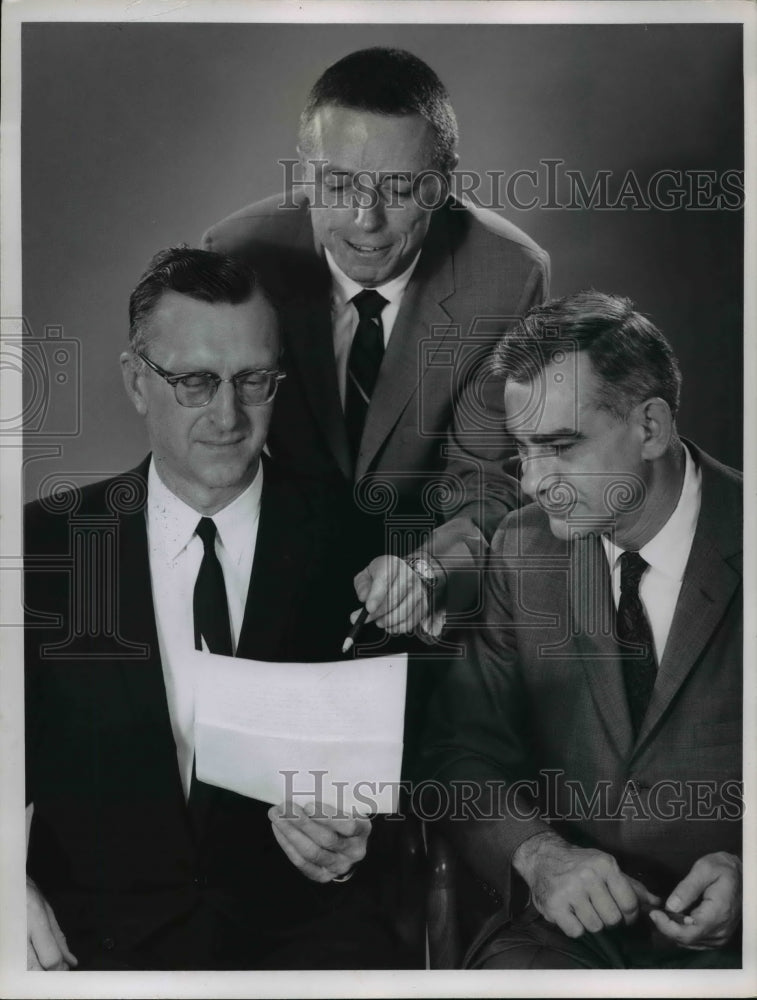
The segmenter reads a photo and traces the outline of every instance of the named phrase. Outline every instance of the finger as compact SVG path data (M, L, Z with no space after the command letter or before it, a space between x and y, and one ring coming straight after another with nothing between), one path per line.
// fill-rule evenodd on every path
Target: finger
M339 856L338 852L332 849L321 841L310 836L302 830L299 818L294 820L278 818L274 818L273 823L274 832L278 831L303 860L311 864L332 870ZM338 836L330 831L324 831L335 843L339 841Z
M701 859L692 866L691 870L675 888L666 901L666 908L676 912L687 909L700 898L707 887L717 880L720 873L708 863L704 863Z
M585 932L585 927L581 921L569 907L563 907L556 911L552 918L546 917L549 921L557 924L561 931L569 937L574 939L582 936Z
M337 816L329 816L319 811L314 814L310 814L311 821L326 829L330 829L342 838L348 838L361 837L367 839L372 829L371 821L365 817L341 815Z
M425 593L421 587L417 588L411 585L410 589L404 594L400 602L390 611L385 615L376 619L376 624L388 631L412 631L423 619L427 613L427 603Z
M728 908L720 899L704 898L701 903L690 912L683 916L684 924L690 924L702 929L708 936L723 926L728 920L729 913Z
M327 882L334 878L332 874L325 869L310 862L299 853L281 829L274 825L272 829L275 838L287 857L305 876L314 881L321 882Z
M684 918L688 923L680 924L671 919L660 909L655 909L649 912L650 919L658 930L668 939L683 947L692 947L703 937L704 932L702 927L698 927L690 916Z
M294 817L277 819L288 833L296 833L305 837L319 847L329 851L338 851L342 839L336 829L309 816L295 806L299 810Z
M361 598L369 613L368 620L373 621L380 615L392 609L389 603L389 596L392 586L396 569L390 565L383 563L377 570L372 579L371 584L366 593Z
M45 971L61 970L65 961L60 948L48 924L46 922L41 926L30 929L29 938L40 967Z
M311 870L321 869L329 873L331 877L345 874L360 858L355 856L348 850L334 852L320 846L291 824L281 826L274 826L274 832L278 831L298 857L302 860L303 864L298 866L308 868L308 874ZM311 873L308 877L315 877Z
M369 591L372 580L372 576L367 568L362 570L353 578L353 585L358 599L362 604Z
M603 929L604 925L603 921L596 909L594 899L585 896L574 901L572 907L575 915L582 925L584 929L592 933L597 933ZM604 909L609 899L609 894L605 893L607 900L603 900L599 903ZM597 896L599 896L599 890L597 890Z
M640 907L640 898L643 898L642 894L650 895L642 884L626 876L620 871L611 871L608 875L607 882L608 888L621 915L623 922L629 925L638 918Z
M325 854L315 859L318 863L332 870L340 869L339 874L344 866L343 861L348 861L350 866L365 857L370 826L365 819L333 819L323 817L310 819L308 823L287 828L287 833L291 833L295 830L305 836L323 850L330 853L332 857ZM348 833L341 833L340 830L352 831Z
M32 945L31 940L27 940L27 971L43 971L43 967L40 963L33 945Z
M603 927L612 927L616 926L624 921L624 916L608 886L608 888L601 891L595 891L590 898L594 909Z
M641 904L650 907L658 907L662 902L661 898L649 891L641 882L634 878L629 876L625 876L632 888Z
M62 954L63 958L68 965L78 966L78 961L68 947L66 938L62 931L51 907L46 900L44 904L53 934Z

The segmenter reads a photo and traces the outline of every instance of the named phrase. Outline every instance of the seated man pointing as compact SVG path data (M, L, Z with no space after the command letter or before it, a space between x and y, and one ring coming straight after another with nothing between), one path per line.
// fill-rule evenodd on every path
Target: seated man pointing
M479 877L506 892L511 865L531 892L525 915L498 914L469 956L469 965L494 968L739 967L741 905L742 477L679 436L675 423L681 378L671 347L655 327L624 299L587 291L530 311L522 330L503 338L496 359L505 383L506 422L521 454L523 488L535 502L505 518L494 539L486 580L484 618L465 661L454 665L435 707L426 745L424 773L451 784L453 804L464 790L467 808L447 828Z

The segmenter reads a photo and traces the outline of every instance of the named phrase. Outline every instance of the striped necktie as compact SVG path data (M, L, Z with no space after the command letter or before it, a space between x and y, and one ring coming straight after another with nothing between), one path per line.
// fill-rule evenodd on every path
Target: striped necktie
M381 312L389 302L375 290L367 289L359 293L351 300L359 315L359 320L354 336L348 360L345 402L345 417L353 461L357 458L369 404L376 383L384 352L383 326L381 320Z

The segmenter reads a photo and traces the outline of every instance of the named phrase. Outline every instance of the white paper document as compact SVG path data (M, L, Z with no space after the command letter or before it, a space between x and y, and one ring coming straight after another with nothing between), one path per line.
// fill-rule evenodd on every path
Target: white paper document
M407 662L406 654L324 663L272 663L191 651L196 678L195 729L196 770L198 779L275 805L290 799L300 805L321 801L341 811L365 813L396 811L402 755Z

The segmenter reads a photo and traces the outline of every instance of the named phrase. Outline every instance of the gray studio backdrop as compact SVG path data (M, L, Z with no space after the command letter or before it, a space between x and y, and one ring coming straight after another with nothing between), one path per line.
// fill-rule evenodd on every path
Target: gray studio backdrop
M680 428L718 458L742 466L742 213L738 210L642 207L631 192L624 209L571 209L562 170L579 170L588 185L598 171L610 171L611 202L629 169L643 188L660 169L700 172L698 204L716 204L725 173L743 167L743 115L740 25L565 26L50 24L24 25L22 75L23 293L30 340L25 373L27 438L25 488L27 499L47 490L62 472L79 483L134 466L146 451L146 437L121 388L117 355L126 343L128 294L154 250L183 241L195 245L207 226L244 204L280 190L283 174L276 160L294 155L298 114L309 86L326 65L358 47L389 44L408 48L432 64L449 88L461 125L461 168L472 172L536 170L541 204L527 210L507 205L503 213L551 252L556 296L589 286L630 296L665 330L680 356L685 382ZM527 177L515 191L522 202L535 193ZM544 179L547 168L561 177L551 196ZM701 171L714 171L714 186Z

